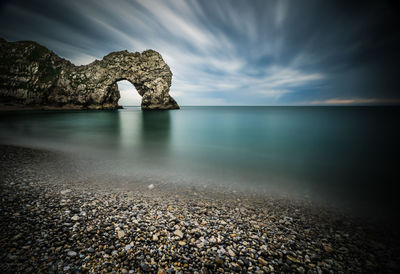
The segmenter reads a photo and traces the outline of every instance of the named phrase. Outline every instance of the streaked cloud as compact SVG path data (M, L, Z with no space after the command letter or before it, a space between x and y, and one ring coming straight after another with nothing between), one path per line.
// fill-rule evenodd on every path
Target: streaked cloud
M371 99L355 98L347 99L333 98L335 99L319 100L311 101L310 104L313 105L350 105L379 104L386 104L391 105L400 104L400 98L390 99L370 98Z
M399 35L387 31L392 19L390 7L367 1L348 5L334 1L309 1L305 2L281 0L275 1L247 1L223 0L217 1L185 0L80 0L46 1L42 0L22 1L18 0L0 3L0 35L9 40L35 40L78 65L89 63L113 51L121 50L140 51L151 48L160 52L174 74L170 93L183 105L220 104L224 105L257 104L294 104L300 102L311 104L333 100L360 100L366 104L399 98L399 78L391 72L399 58L398 54L391 58L399 44ZM123 101L131 104L138 103L133 86L128 83L119 83L124 96ZM377 9L386 11L385 17L375 13Z

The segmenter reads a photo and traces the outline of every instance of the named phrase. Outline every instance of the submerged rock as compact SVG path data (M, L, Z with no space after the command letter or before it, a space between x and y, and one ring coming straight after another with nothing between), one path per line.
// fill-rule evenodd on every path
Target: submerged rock
M8 42L0 37L0 104L26 106L38 106L46 108L79 109L117 109L120 95L116 81L127 80L133 84L142 98L141 106L143 110L160 109L179 109L178 103L168 94L171 85L172 73L169 67L164 61L159 53L153 50L147 50L141 53L137 52L133 53L126 51L112 52L100 60L96 60L88 65L76 66L35 42L30 41Z

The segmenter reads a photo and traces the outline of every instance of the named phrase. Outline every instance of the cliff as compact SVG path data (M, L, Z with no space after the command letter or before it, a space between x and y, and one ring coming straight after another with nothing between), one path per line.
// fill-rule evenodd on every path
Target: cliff
M142 98L141 106L143 110L160 109L179 109L178 103L168 94L171 84L172 72L159 53L153 50L147 50L141 53L137 52L133 53L126 51L112 52L101 60L97 60L87 65L76 66L69 61L60 57L51 51L35 42L30 41L8 42L0 37L0 104L16 106L38 106L50 108L71 109L117 109L120 96L116 82L120 80L127 80L133 84Z

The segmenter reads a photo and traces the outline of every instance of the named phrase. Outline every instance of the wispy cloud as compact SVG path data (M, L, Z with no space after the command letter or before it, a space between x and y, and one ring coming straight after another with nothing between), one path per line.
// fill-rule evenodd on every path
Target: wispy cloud
M361 98L349 98L345 99L337 98L332 98L334 99L320 100L316 100L309 102L305 102L305 104L318 105L349 105L370 104L377 105L382 104L400 104L400 98L389 99L379 98L371 98L367 99Z
M371 33L377 33L373 10L353 9L348 6L349 13L337 13L336 1L300 3L293 1L245 1L225 0L215 1L189 0L134 0L130 1L118 0L51 1L32 0L28 2L7 2L0 11L0 35L12 40L36 40L78 65L88 63L116 50L142 51L151 48L160 52L174 74L170 93L182 104L242 104L275 104L292 103L302 97L302 101L312 104L335 102L333 98L358 98L358 102L368 104L372 98L396 98L393 85L383 90L372 91L367 95L363 83L364 74L355 74L356 70L384 72L387 62L375 63L366 58L371 50L388 46L384 42L389 41L388 37L380 37L381 44L376 45L371 42ZM373 77L374 85L368 83L368 87L379 86L379 81L393 81L394 75L389 79L382 77ZM125 91L133 87L125 83L119 86ZM346 97L339 93L344 91L351 93ZM336 99L343 104L349 99ZM378 92L385 92L385 96L379 96ZM137 98L132 98L131 102L137 102ZM367 31L374 28L374 32ZM357 75L352 77L344 75Z

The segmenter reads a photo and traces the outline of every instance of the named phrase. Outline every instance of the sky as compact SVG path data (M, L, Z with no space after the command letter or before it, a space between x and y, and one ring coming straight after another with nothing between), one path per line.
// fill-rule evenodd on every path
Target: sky
M180 105L307 105L400 104L400 78L397 72L400 61L400 32L396 10L390 1L345 1L329 0L279 1L177 0L65 0L49 1L39 0L19 1L1 0L0 5L0 36L9 41L34 40L77 65L87 64L106 55L112 51L127 50L132 52L153 49L160 52L173 74L170 93ZM122 96L120 105L139 105L140 97L132 85L125 81L118 83Z

